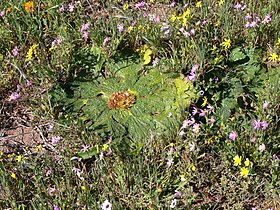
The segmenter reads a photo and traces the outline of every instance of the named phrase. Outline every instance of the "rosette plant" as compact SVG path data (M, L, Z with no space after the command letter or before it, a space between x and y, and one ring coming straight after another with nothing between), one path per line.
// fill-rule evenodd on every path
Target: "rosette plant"
M160 70L160 66L156 68L145 66L136 55L127 56L119 55L110 60L100 48L94 47L81 49L73 57L73 70L71 75L65 83L54 88L52 94L53 103L59 108L59 119L81 125L86 126L87 130L108 135L112 135L115 139L129 139L142 144L153 135L165 135L176 134L180 128L181 120L181 115L195 97L195 90L192 83L185 83L183 75L178 74L164 73Z

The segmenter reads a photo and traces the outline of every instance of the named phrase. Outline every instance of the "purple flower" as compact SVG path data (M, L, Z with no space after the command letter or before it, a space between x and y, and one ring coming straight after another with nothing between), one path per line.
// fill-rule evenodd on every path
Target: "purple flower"
M195 151L196 145L193 141L192 143L189 143L190 151Z
M137 2L135 5L135 9L139 9L140 7L144 7L146 3L143 1L141 2Z
M200 130L200 124L196 123L193 125L193 127L192 131L195 133L198 133Z
M261 151L262 152L266 150L266 148L265 144L263 144L259 145L259 149L258 147L259 151Z
M235 140L238 136L237 132L236 131L232 131L229 136L229 137L231 140Z
M254 130L259 129L261 126L261 122L258 120L254 120L252 124L254 126Z
M64 5L61 5L60 10L60 12L63 12L65 10Z
M209 120L209 123L212 124L216 121L215 120L212 116Z
M246 28L250 27L251 22L250 24L250 22L246 22L245 26Z
M69 12L73 12L74 11L74 7L73 3L70 3L68 6L68 8Z
M61 210L61 208L60 208L54 204L53 207L54 207L53 210Z
M250 24L250 27L253 28L258 27L259 26L256 21L252 21Z
M158 16L154 18L154 22L156 23L160 23L160 16L158 14Z
M108 37L106 37L103 42L102 47L105 47L110 40L110 38Z
M250 141L253 143L257 142L256 141L256 137L252 137Z
M90 22L89 24L89 22L87 23L82 24L82 26L80 30L82 31L82 32L87 30L89 27Z
M88 39L88 32L87 31L83 31L83 33L82 38L86 40Z
M200 110L200 114L199 115L200 117L204 117L206 115L207 111L208 110Z
M49 126L48 131L52 131L54 127L54 124L51 123Z
M51 171L49 168L46 173L47 178L49 175L50 177Z
M242 5L238 2L234 5L234 9L238 10L242 8Z
M152 64L153 62L153 67L156 67L158 64L159 59L157 57L153 60Z
M17 91L20 91L21 89L21 85L18 84L17 87Z
M269 14L268 13L265 17L265 18L262 22L263 24L267 24L271 22L272 20Z
M182 136L186 134L182 129L179 134L179 136Z
M19 53L17 45L12 51L13 56L17 56Z
M51 140L53 141L50 143L54 145L60 142L61 141L61 137L57 136L52 136Z
M84 152L89 151L87 150L91 147L87 145L85 145L83 143L82 148L82 152Z
M124 28L124 24L118 24L117 27L119 31L119 32L123 32Z
M26 80L26 84L27 86L31 86L32 84L33 83L29 80Z
M191 70L191 72L194 72L198 70L198 65L196 64L194 64Z
M167 161L167 165L168 167L172 166L173 162L174 164L174 159L173 158L169 158Z
M268 125L269 124L265 121L261 122L262 129L265 130L267 129Z
M0 12L0 16L3 17L5 14L5 10L3 10Z
M265 100L263 104L263 109L267 109L269 106L269 102Z
M193 107L192 116L196 115L198 111L196 107Z
M245 17L245 20L252 19L252 18L251 14L247 13Z
M21 96L17 93L15 92L13 93L9 96L8 102L9 101L10 102L14 100L16 100Z
M48 193L51 195L53 195L57 190L55 185L54 184L51 188L50 186Z
M177 196L181 196L182 193L180 191L176 190L175 189L175 194L173 195Z
M190 35L194 36L196 32L194 28L193 27L190 31Z
M171 3L170 6L171 7L175 7L177 3L175 1Z

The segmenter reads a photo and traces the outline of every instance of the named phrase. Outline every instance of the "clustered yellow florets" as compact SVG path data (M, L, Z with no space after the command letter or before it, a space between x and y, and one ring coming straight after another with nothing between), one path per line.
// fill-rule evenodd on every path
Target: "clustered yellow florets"
M112 93L109 99L108 104L108 108L111 109L129 109L136 101L136 96L130 92L128 91L119 91L121 92L116 92Z

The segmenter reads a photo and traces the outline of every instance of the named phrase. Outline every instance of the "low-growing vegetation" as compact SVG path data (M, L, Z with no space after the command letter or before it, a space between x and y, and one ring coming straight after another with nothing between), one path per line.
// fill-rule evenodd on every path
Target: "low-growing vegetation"
M256 209L275 210L280 209L279 157L280 153L280 96L279 92L280 62L280 6L276 0L251 1L220 0L184 1L130 1L116 0L100 1L88 0L70 1L66 0L26 1L9 0L0 2L0 107L0 208L8 210L43 209L65 210L74 209L235 209Z

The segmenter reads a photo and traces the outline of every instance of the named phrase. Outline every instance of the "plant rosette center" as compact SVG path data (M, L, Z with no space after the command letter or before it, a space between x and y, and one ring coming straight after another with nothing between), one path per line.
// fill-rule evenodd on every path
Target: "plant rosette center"
M129 91L121 91L117 92L113 92L110 97L108 101L108 108L112 110L113 109L127 109L131 108L136 101L136 96Z

